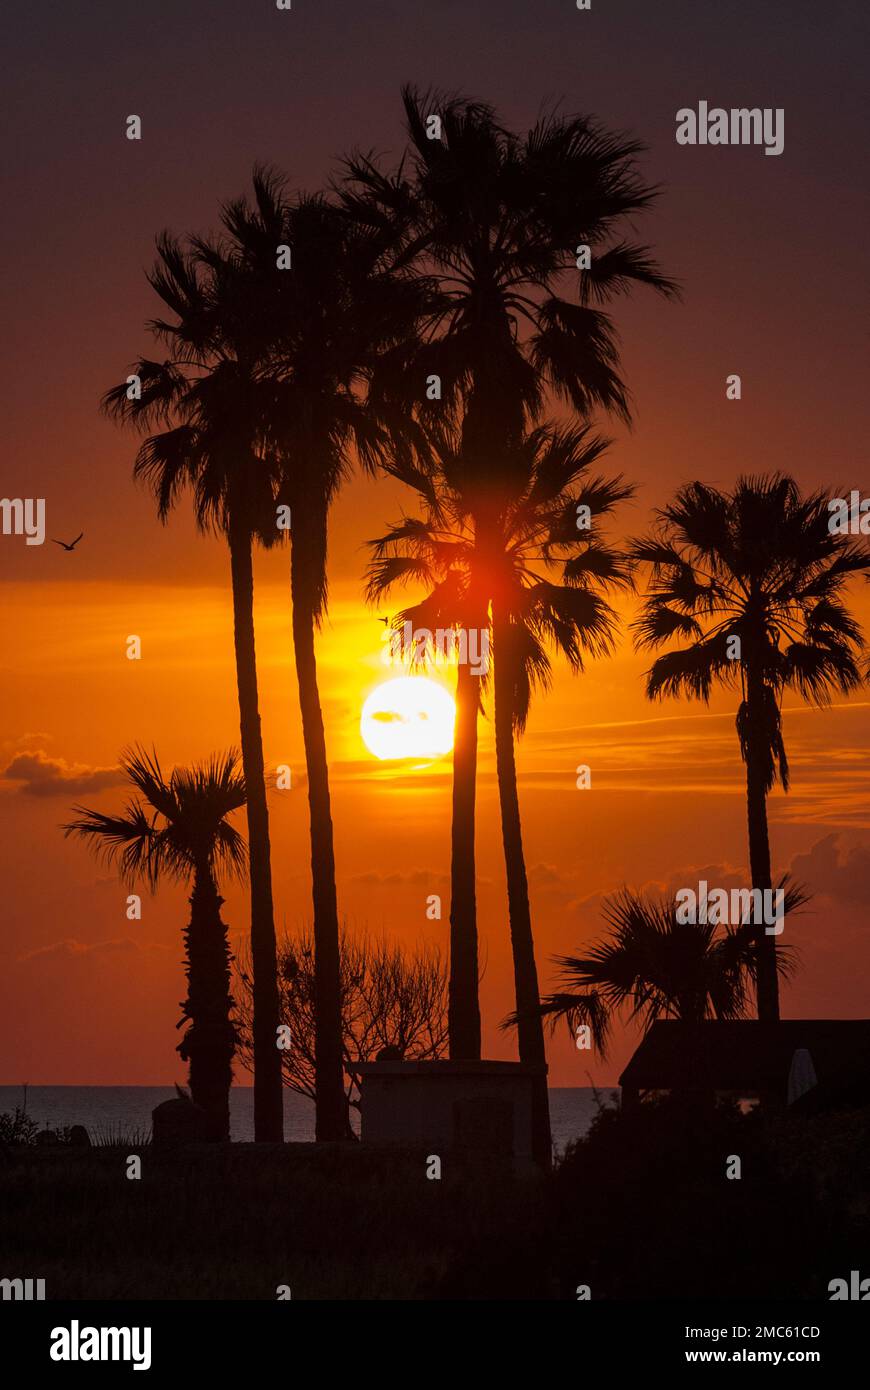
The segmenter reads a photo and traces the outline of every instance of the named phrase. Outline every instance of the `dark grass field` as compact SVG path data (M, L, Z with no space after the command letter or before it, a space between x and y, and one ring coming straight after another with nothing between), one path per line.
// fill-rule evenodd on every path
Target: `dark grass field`
M294 1299L428 1299L475 1296L468 1288L478 1286L482 1297L548 1297L555 1292L543 1258L546 1192L541 1179L518 1180L500 1173L454 1171L446 1160L441 1181L426 1179L426 1154L372 1150L356 1145L330 1147L229 1145L170 1152L141 1147L142 1179L126 1178L128 1149L71 1150L64 1148L7 1150L0 1172L0 1223L3 1273L45 1278L48 1299L276 1299L278 1286L289 1285Z
M870 1109L811 1116L741 1116L728 1111L691 1111L663 1102L632 1113L605 1112L551 1174L518 1177L497 1169L465 1166L445 1155L441 1181L426 1178L426 1153L357 1145L203 1146L173 1151L131 1146L79 1150L66 1146L0 1148L0 1277L45 1278L47 1299L276 1300L280 1286L289 1286L294 1300L576 1300L578 1286L589 1285L592 1299L719 1298L827 1300L829 1282L857 1269L870 1278ZM131 1152L142 1158L141 1180L125 1176ZM742 1177L726 1178L727 1159L741 1158Z

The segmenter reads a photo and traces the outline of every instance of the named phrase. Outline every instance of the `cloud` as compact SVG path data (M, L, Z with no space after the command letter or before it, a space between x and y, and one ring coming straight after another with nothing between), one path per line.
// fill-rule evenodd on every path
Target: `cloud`
M554 865L541 862L532 865L528 870L528 876L529 882L536 883L540 885L560 885L565 881L567 876L558 868Z
M405 871L380 871L372 870L349 876L348 884L362 884L383 887L405 886L426 888L436 884L449 888L450 876L448 872L421 868L415 868ZM476 883L478 887L489 887L492 883L492 879L482 874L476 874Z
M11 743L4 743L4 750L27 751L33 751L44 748L51 740L51 735L47 732L25 732Z
M170 950L169 946L158 943L140 943L128 938L119 938L91 943L83 942L70 938L33 949L17 957L20 963L40 958L60 958L71 959L102 954L124 952L159 952Z
M863 844L856 845L841 856L836 833L831 833L815 843L807 853L796 855L792 861L790 873L799 881L806 884L817 894L839 899L843 902L862 905L866 903L867 885L870 880L870 846Z
M22 794L41 797L78 795L116 785L124 781L124 775L118 767L110 768L90 767L85 764L71 764L62 758L49 756L42 748L31 752L18 752L0 774L5 781L22 783L17 789Z
M439 881L443 883L448 881L448 875L443 872L437 872L420 868L403 871L381 872L372 870L351 876L350 882L355 883L381 885L398 885L425 886L431 882Z
M809 902L795 915L797 919L811 919L818 914L817 898L826 898L839 904L839 913L856 908L865 909L870 878L870 843L862 841L849 848L839 846L839 833L833 832L816 841L806 852L795 854L788 867L789 880L810 892ZM728 890L750 886L748 867L723 863L715 864L707 863L673 870L660 880L649 880L638 886L629 883L630 890L653 900L674 901L677 892L688 887L696 890L702 880L709 886ZM567 913L573 913L577 923L596 922L603 933L607 929L602 916L605 903L612 900L619 890L615 887L575 899L567 904ZM540 884L551 885L550 866L540 865Z

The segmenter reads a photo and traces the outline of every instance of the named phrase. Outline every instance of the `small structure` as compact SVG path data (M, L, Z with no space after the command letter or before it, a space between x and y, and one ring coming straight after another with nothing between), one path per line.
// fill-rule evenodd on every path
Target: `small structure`
M623 1108L636 1104L644 1094L666 1091L699 1096L730 1096L738 1100L808 1110L870 1103L870 1020L785 1020L771 1023L749 1020L690 1023L664 1019L653 1024L620 1076Z
M418 1145L439 1156L449 1152L466 1161L505 1163L520 1170L532 1167L532 1101L534 1080L546 1074L546 1068L502 1061L380 1061L356 1064L354 1070L360 1078L361 1142Z
M185 1096L180 1094L176 1097L162 1102L152 1110L152 1131L153 1143L157 1146L169 1147L207 1141L210 1137L210 1124L207 1112Z

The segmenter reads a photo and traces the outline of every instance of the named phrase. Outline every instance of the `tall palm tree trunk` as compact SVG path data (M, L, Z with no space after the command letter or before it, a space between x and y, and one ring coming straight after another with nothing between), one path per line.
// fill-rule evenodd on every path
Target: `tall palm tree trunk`
M535 1161L543 1167L550 1167L552 1151L543 1025L539 1010L540 998L536 967L517 787L513 719L513 681L510 627L500 620L494 605L494 677L496 756L508 898L510 929L513 956L519 1053L521 1062L545 1068L533 1082L532 1144Z
M189 1085L192 1100L209 1115L211 1139L227 1141L230 1137L229 1096L232 1079L232 1063L236 1042L235 1030L230 1017L233 1003L230 988L230 954L226 926L221 917L222 900L208 864L200 864L195 870L193 890L190 897L191 917L184 935L187 961L188 997L182 1014L191 1025L178 1048L180 1054L189 1064Z
M451 860L450 962L448 1010L449 1054L452 1060L479 1060L481 1053L481 1027L478 994L478 944L476 914L475 849L475 808L478 734L479 678L473 675L467 662L457 666L456 712L453 757Z
M318 687L314 638L315 627L311 577L303 538L296 533L292 542L291 565L292 627L308 784L315 953L314 961L316 1138L319 1142L348 1138L348 1114L343 1082L343 1061L338 920L333 830L324 725Z
M250 531L231 518L228 537L231 561L234 620L234 638L240 721L240 739L246 791L251 901L251 947L253 974L254 1121L256 1142L281 1142L283 1138L283 1097L281 1067L277 1043L279 1016L276 948L272 891L268 813L258 693L254 629L252 544Z
M764 733L761 724L757 694L750 684L749 697L750 738L747 750L746 767L749 852L752 887L761 891L770 890L772 885L771 862L766 804L767 794L765 771ZM758 1017L760 1021L778 1021L780 1016L776 954L776 937L767 934L763 920L756 932L757 979L756 986Z

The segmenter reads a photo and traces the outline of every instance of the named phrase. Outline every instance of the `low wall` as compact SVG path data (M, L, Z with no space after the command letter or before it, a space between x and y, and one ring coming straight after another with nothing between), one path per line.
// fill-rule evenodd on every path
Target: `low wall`
M355 1068L361 1079L361 1142L420 1144L439 1155L445 1152L512 1160L520 1168L532 1163L532 1080L546 1070L517 1063L487 1061L471 1062L439 1061L435 1062L385 1062L361 1063Z

